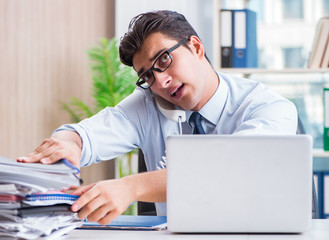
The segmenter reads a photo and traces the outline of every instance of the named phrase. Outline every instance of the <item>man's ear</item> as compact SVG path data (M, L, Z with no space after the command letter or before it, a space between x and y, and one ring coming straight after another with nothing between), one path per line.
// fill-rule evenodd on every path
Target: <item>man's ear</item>
M193 53L199 56L200 59L204 57L205 56L205 52L204 47L201 41L198 37L193 35L193 36L190 37L189 45Z

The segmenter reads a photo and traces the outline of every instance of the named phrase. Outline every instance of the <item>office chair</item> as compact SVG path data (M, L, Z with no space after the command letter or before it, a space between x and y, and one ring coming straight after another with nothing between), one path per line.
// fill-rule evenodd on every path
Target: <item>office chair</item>
M314 219L318 219L319 217L318 202L315 187L314 178L314 174L312 177L312 218ZM305 129L299 117L298 119L298 123L297 134L306 134Z
M138 215L143 215L154 216L156 215L156 211L155 204L153 203L147 202L143 202L139 201L137 205L137 209ZM139 150L138 157L138 171L139 173L147 171L143 153L140 148Z

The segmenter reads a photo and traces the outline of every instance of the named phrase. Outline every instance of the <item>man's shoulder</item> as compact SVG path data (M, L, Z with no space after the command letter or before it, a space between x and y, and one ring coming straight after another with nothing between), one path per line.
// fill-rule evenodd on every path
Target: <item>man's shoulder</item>
M240 105L244 102L244 103L249 102L264 102L268 103L272 101L289 101L286 99L277 92L260 82L254 80L222 74L220 76L224 79L228 86L230 94L230 98L233 99L232 101Z
M146 105L152 104L154 100L153 101L153 96L151 92L147 90L144 90L140 88L136 88L133 92L133 93L128 96L124 99L118 104L119 106L124 108L129 107L146 107Z
M239 87L243 86L244 87L248 86L251 87L255 87L259 85L260 86L265 86L265 85L261 83L254 80L237 76L225 74L226 73L219 73L220 77L230 86L228 87Z

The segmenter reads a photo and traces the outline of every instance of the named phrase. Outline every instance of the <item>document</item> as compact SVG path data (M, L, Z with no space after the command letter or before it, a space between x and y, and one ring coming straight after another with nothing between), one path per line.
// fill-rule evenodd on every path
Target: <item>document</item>
M19 168L41 172L52 173L66 174L73 173L79 173L79 169L75 167L68 163L67 159L48 165L50 164L32 163L27 163L17 162L17 161L0 156L0 164L2 165L15 166L13 167Z
M0 156L0 183L10 183L17 184L39 190L39 191L44 192L50 189L58 190L64 187L68 187L72 185L78 186L80 183L80 178L76 174L77 170L64 164L64 162L59 163L50 165L46 165L39 163L20 163L10 159Z
M73 213L70 209L72 204L79 198L79 196L67 194L60 191L63 188L72 185L80 186L80 179L77 175L79 170L66 161L51 165L45 165L38 163L20 163L10 159L0 156L0 236L23 239L47 239L60 237L75 228L81 226L83 221L77 217L77 213Z

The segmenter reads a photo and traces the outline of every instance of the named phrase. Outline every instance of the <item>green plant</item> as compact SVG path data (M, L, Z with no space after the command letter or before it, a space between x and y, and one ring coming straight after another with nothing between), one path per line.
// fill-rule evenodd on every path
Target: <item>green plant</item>
M95 101L93 108L89 106L79 99L74 97L67 103L62 103L62 108L69 113L74 122L78 122L85 118L90 117L98 112L102 109L108 106L113 107L116 105L133 91L135 87L135 80L137 79L137 75L133 69L122 64L119 58L118 47L118 41L114 38L110 40L104 38L94 47L87 51L88 57L91 62L91 74L93 83L92 90L92 95ZM121 177L132 174L132 153L128 153L125 158L120 158L116 159L118 167L119 177ZM133 214L136 209L136 203L128 208L125 214ZM124 161L128 161L125 165Z
M76 122L80 121L85 118L93 115L107 106L112 107L116 105L133 91L135 87L135 80L137 79L137 75L133 69L122 64L119 58L118 47L118 41L114 38L110 40L104 38L100 40L98 45L87 51L88 56L91 63L91 73L93 84L92 95L95 101L95 106L90 107L78 98L72 98L70 102L62 104L63 108L70 114L73 121Z

